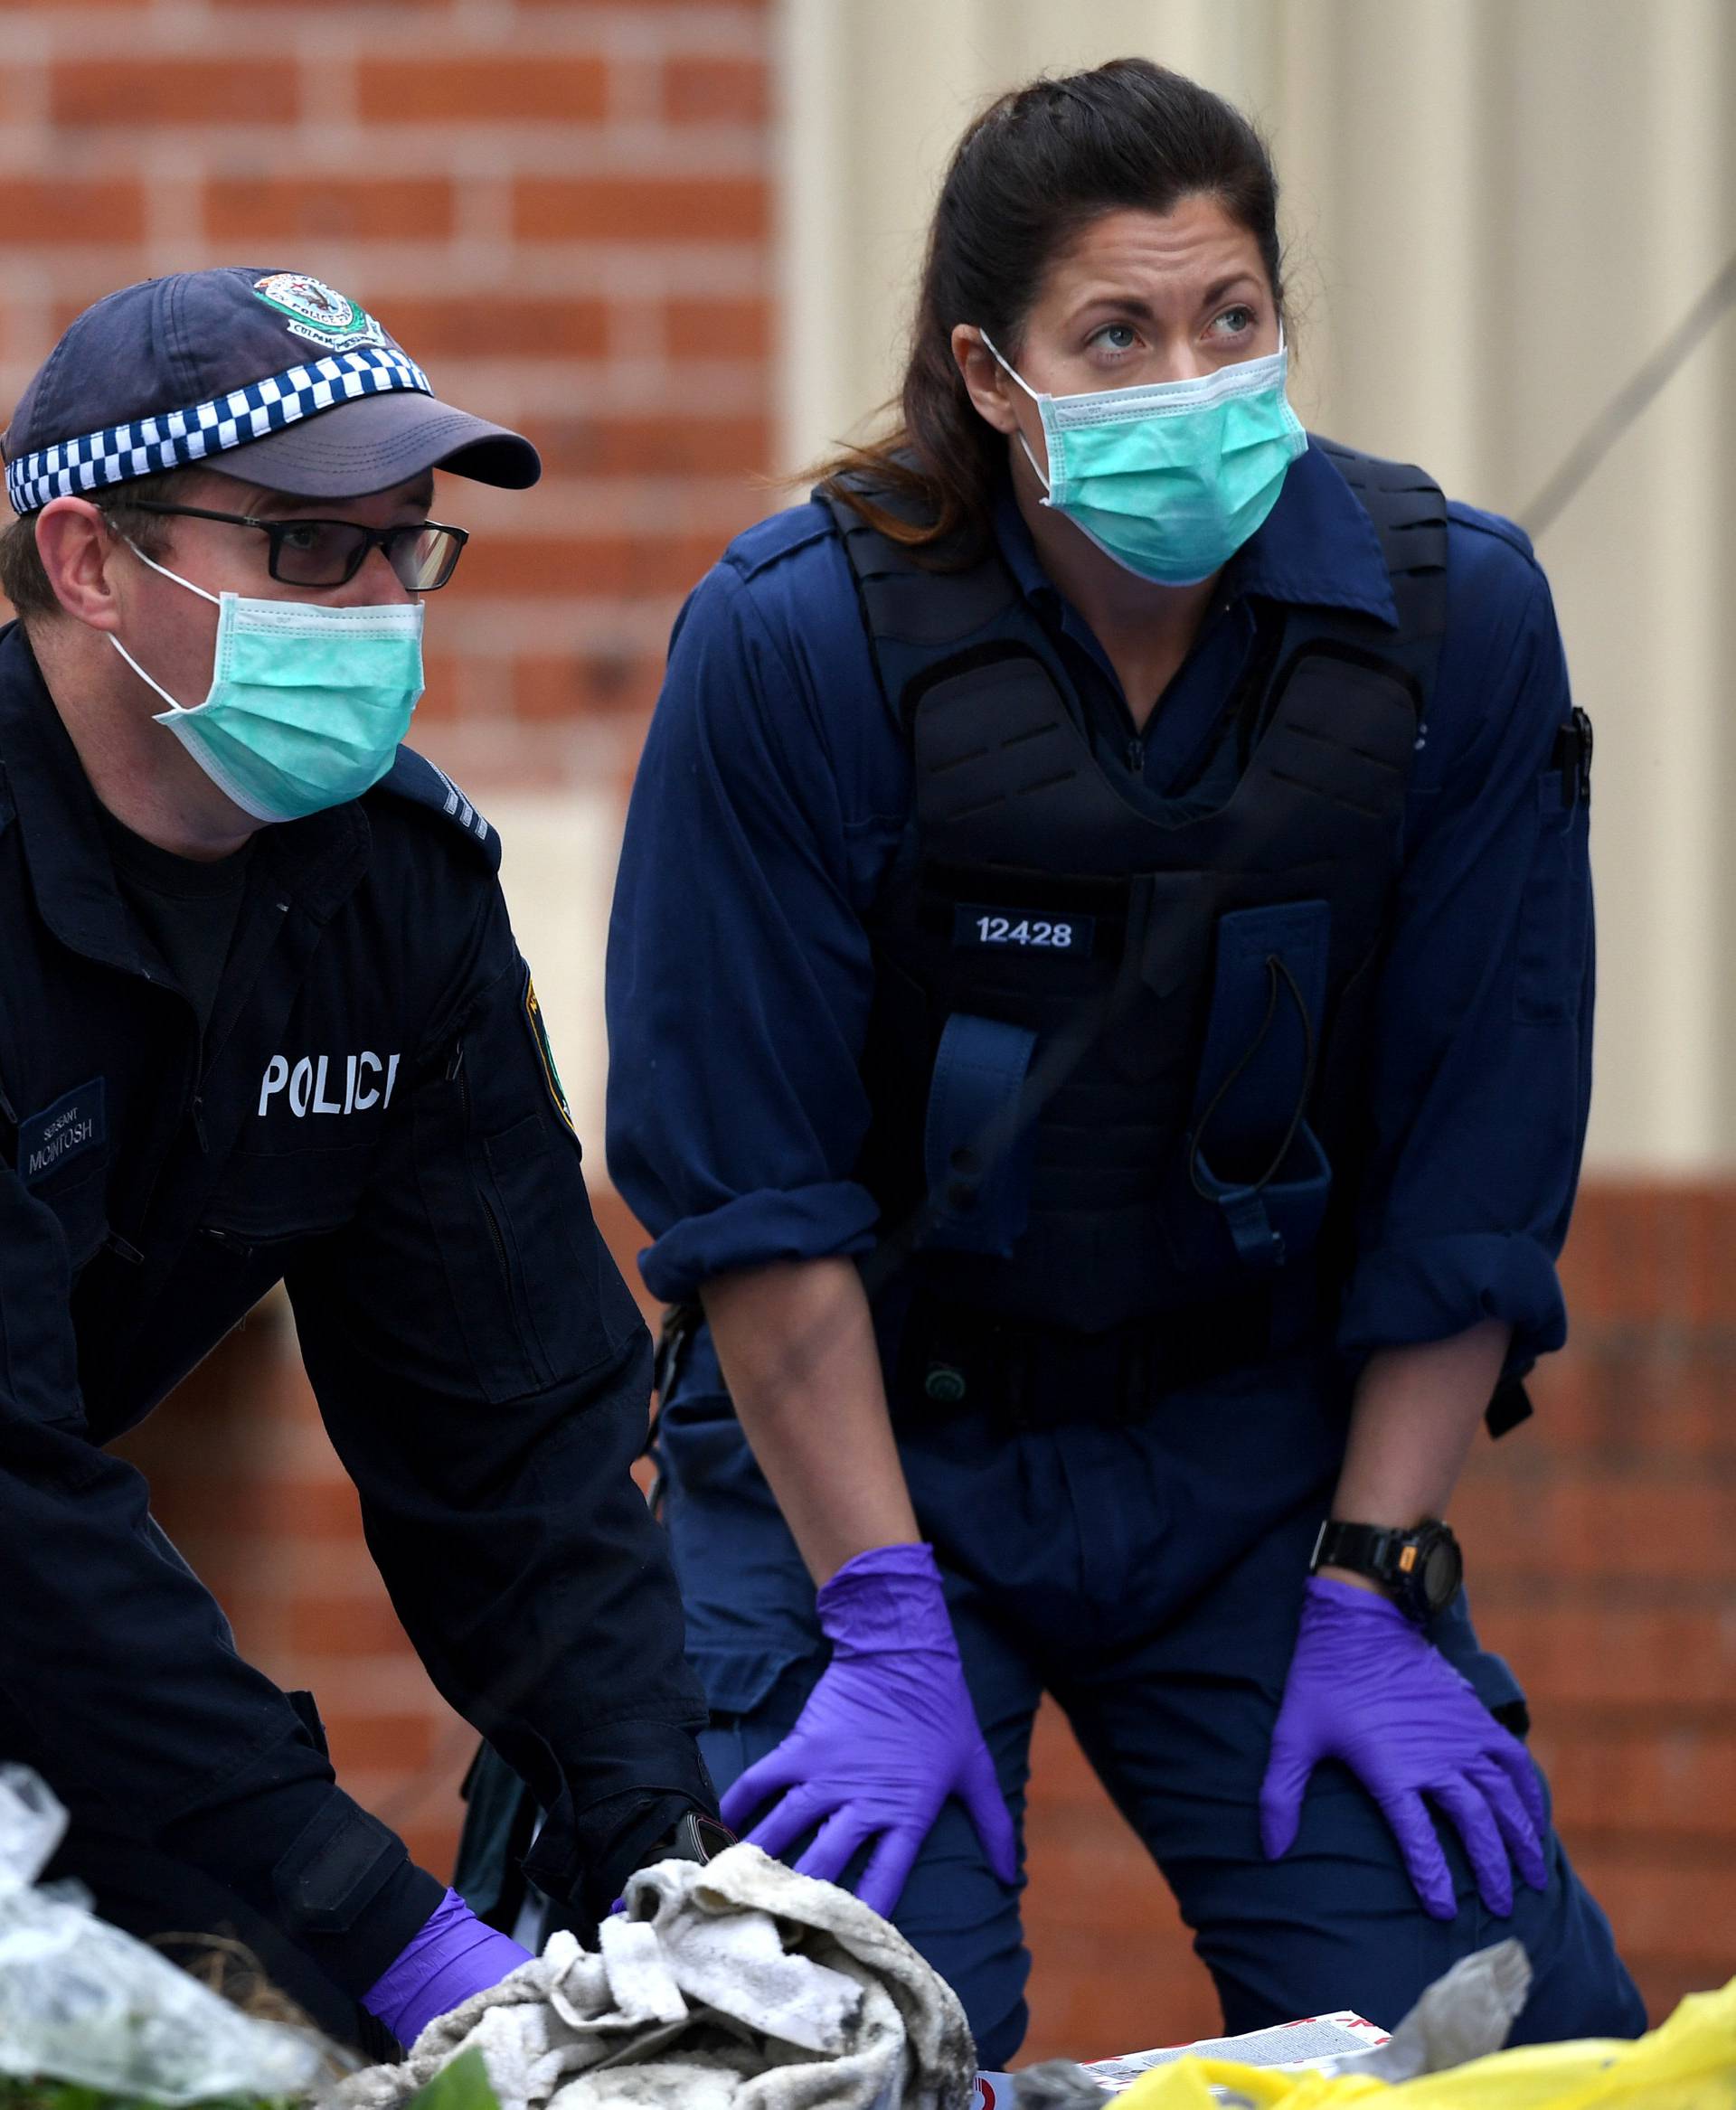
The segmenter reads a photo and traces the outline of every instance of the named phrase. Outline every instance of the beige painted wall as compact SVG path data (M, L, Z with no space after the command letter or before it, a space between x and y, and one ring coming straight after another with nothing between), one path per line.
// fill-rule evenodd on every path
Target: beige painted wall
M516 790L491 796L485 804L488 819L499 830L502 845L501 880L520 950L531 966L547 1031L592 1181L604 1182L604 1103L607 1050L603 1001L606 938L622 819L615 783L604 780L554 791Z
M1457 495L1521 516L1584 427L1678 323L1736 245L1736 0L781 0L784 458L807 460L890 393L920 236L946 155L975 107L1027 76L1141 52L1197 76L1250 110L1271 137L1285 190L1297 331L1297 405L1311 424L1347 441L1426 464ZM1598 729L1594 846L1600 913L1601 992L1591 1154L1598 1164L1681 1171L1736 1164L1736 849L1726 816L1736 805L1736 316L1727 315L1539 545L1553 583L1577 687Z

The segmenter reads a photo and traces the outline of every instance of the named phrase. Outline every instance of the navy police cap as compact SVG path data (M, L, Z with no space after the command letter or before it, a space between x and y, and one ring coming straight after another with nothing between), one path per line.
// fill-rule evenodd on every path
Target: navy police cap
M349 499L388 488L437 466L488 484L524 489L537 481L542 465L528 439L438 400L424 373L374 318L343 294L305 274L231 266L149 279L107 296L75 319L30 383L3 438L7 493L14 512L30 513L57 495L87 495L133 479L194 464L295 496Z

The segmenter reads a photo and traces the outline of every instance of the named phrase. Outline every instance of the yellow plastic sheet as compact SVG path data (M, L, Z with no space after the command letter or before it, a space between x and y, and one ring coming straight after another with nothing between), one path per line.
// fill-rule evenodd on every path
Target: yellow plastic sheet
M1222 2059L1189 2058L1149 2073L1115 2100L1116 2110L1224 2110L1224 2098L1249 2110L1337 2110L1347 2105L1394 2110L1736 2110L1736 1979L1720 1992L1688 1996L1661 2027L1637 2040L1588 2039L1506 2050L1442 2073L1392 2086L1365 2077L1279 2073Z

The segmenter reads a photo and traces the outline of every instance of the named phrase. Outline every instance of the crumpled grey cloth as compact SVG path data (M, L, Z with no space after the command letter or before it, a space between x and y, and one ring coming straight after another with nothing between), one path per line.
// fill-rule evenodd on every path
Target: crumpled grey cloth
M1533 1969L1522 1942L1511 1938L1460 1959L1425 1990L1384 2045L1360 2060L1345 2058L1335 2070L1371 2076L1393 2084L1447 2070L1501 2049L1529 1995Z
M552 1936L542 1956L427 2027L405 2064L353 2074L323 2099L331 2110L395 2110L462 2050L480 2049L503 2110L966 2110L974 2086L975 2052L962 2010L953 1992L892 1926L845 1890L799 1875L742 1842L706 1864L671 1860L628 1878L625 1914L603 1922L596 1955L562 1932Z

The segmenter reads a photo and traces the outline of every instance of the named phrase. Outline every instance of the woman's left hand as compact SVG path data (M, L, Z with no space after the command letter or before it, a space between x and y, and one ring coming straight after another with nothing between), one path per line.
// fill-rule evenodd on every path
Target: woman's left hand
M1453 1823L1463 1842L1486 1907L1501 1917L1513 1911L1512 1860L1533 1889L1545 1889L1547 1821L1539 1777L1524 1747L1485 1708L1473 1689L1389 1598L1343 1582L1315 1576L1307 1580L1302 1620L1260 1795L1261 1840L1269 1860L1281 1856L1296 1841L1307 1783L1318 1762L1335 1757L1348 1766L1374 1797L1398 1842L1412 1882L1430 1916L1450 1921L1457 1910L1453 1882L1425 1797Z

